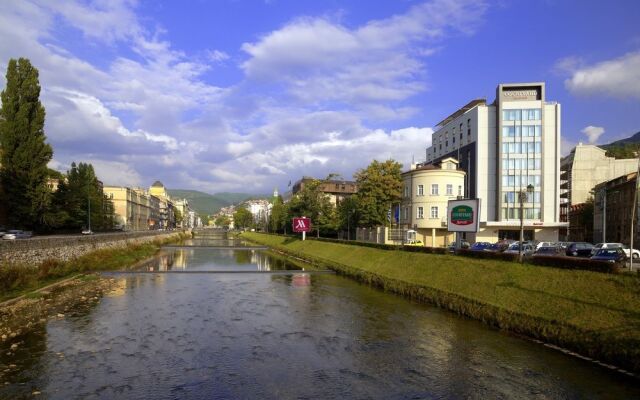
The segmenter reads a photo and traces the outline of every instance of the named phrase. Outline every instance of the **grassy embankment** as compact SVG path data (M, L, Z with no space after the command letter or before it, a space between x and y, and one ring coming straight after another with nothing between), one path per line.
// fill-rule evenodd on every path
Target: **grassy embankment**
M154 255L162 245L186 237L185 234L176 234L175 238L163 240L156 240L142 244L132 244L124 247L101 249L94 251L72 260L66 262L53 259L46 260L39 265L32 265L21 263L5 263L0 266L0 302L14 298L82 273L93 271L102 271L122 269ZM84 279L92 279L88 277Z
M382 289L436 305L494 326L568 348L580 354L636 372L640 372L640 280L635 276L618 275L540 267L501 261L445 255L426 254L384 250L310 240L304 241L285 237L254 233L244 233L242 237L307 260Z

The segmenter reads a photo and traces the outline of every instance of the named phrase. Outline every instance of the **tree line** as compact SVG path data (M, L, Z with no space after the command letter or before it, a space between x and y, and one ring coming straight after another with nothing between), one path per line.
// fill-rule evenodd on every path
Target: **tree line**
M318 235L335 237L341 232L355 232L355 227L368 227L383 226L389 223L389 213L394 205L398 204L401 198L402 181L401 172L402 165L394 160L380 161L374 160L367 167L356 172L354 176L358 187L358 192L333 205L322 189L323 184L330 181L338 175L332 174L324 179L313 179L305 182L301 189L286 204L280 195L272 200L272 208L268 217L261 221L254 221L252 214L245 208L239 207L234 214L234 226L241 229L252 228L276 233L292 233L291 224L294 217L307 217L311 219L313 231ZM229 226L230 220L225 216L219 216L214 223L219 226Z
M105 230L112 229L114 225L114 204L104 194L101 183L96 176L92 165L87 163L72 164L66 175L47 167L53 156L53 150L44 133L45 109L39 99L41 88L39 82L39 71L25 58L9 60L6 75L6 86L0 95L2 103L0 110L0 201L4 205L9 227L45 232L57 230L69 230L76 231L81 228L87 228L90 220L92 230Z

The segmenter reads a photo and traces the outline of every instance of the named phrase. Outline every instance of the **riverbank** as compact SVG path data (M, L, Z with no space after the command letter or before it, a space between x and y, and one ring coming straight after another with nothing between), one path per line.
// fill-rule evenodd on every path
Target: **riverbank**
M616 275L538 267L509 262L444 255L413 253L386 250L309 240L303 241L294 238L247 232L242 237L333 270L367 284L420 301L432 304L481 321L493 326L572 350L581 355L623 368L640 374L640 281L636 276Z
M159 238L143 243L130 243L123 246L99 249L67 261L54 258L49 258L38 264L21 262L3 262L0 266L0 303L29 293L52 284L86 272L112 270L125 268L154 255L163 244L180 240L191 236L184 233L174 233L163 238Z

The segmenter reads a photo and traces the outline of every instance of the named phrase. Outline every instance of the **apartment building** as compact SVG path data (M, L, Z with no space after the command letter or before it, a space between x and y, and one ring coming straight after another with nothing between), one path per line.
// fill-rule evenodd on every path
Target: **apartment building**
M412 165L410 170L402 173L403 185L402 201L400 205L400 225L416 231L416 239L421 240L425 245L434 247L445 246L454 241L454 234L449 232L447 228L447 213L448 201L464 196L466 173L458 168L458 161L453 158L446 158L434 164Z
M159 200L159 228L164 229L174 228L176 226L175 215L175 206L173 200L169 196L163 184L159 181L155 181L149 189L149 194L158 198Z
M480 231L469 239L479 241L494 241L507 238L519 239L520 213L519 193L531 186L533 191L527 194L523 214L525 238L546 241L558 241L559 229L567 227L567 222L560 222L560 157L561 107L558 103L545 101L545 83L541 82L500 84L496 87L496 97L493 103L487 103L485 99L474 99L438 123L432 137L432 145L426 149L426 163L435 163L448 158L459 160L459 167L466 172L465 198L480 198Z
M115 215L115 224L125 230L146 230L150 229L150 219L154 211L151 210L152 204L148 196L143 190L117 186L105 186L103 189L105 195L113 202Z
M634 206L635 195L637 188L637 172L632 172L599 184L594 187L594 195L593 238L594 242L614 242L629 245L631 240L632 213ZM637 209L633 223L634 229L634 248L640 248L640 238L638 238L640 231L638 213Z

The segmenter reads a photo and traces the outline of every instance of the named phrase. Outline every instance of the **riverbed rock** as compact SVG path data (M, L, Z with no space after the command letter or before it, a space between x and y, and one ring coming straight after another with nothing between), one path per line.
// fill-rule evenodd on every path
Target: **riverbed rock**
M16 343L15 343L11 345L10 349L13 351L14 351L20 346Z

